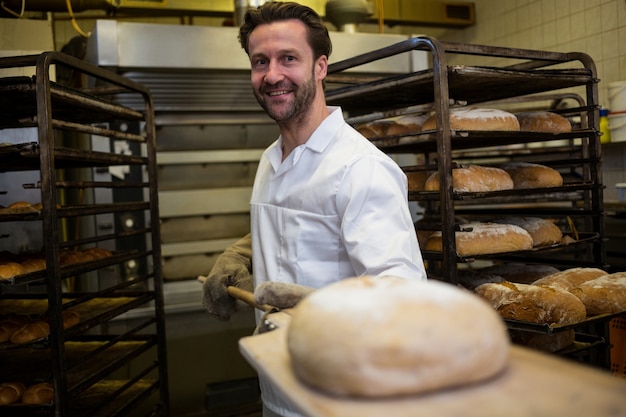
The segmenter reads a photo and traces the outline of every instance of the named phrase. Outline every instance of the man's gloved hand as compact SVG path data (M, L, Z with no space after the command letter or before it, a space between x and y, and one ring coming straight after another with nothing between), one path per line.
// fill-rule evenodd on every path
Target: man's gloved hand
M207 312L218 319L225 321L246 304L230 296L227 291L227 286L235 286L247 291L252 292L254 287L251 274L252 270L251 253L251 236L249 234L244 237L227 248L217 259L206 279L199 278L203 283L203 296L202 303Z
M276 282L264 282L258 286L254 291L255 302L262 305L265 304L282 309L294 307L296 304L309 294L316 290L313 288L292 283Z

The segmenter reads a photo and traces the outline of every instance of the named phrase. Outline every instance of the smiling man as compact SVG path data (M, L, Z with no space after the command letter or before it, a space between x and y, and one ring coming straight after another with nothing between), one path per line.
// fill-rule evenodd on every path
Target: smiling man
M247 274L253 270L253 286L272 281L318 288L348 277L393 275L408 279L427 279L407 201L407 178L396 163L344 121L341 108L326 106L323 83L327 73L331 44L328 32L321 18L311 8L291 2L268 2L246 14L239 35L240 43L250 58L252 88L259 103L280 128L280 136L262 155L256 175L251 198L251 234L228 249L216 262L204 285L203 303L209 314L227 320L237 307L225 290L228 285L247 287L252 278ZM260 377L265 416L299 416L290 403Z

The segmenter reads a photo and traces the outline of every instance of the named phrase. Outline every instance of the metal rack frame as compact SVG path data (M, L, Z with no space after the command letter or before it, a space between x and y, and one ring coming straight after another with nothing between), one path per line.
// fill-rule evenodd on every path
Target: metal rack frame
M41 212L0 216L1 221L41 221L43 225L46 270L1 282L0 294L4 286L19 287L26 284L45 283L47 308L51 332L45 343L51 351L51 371L55 394L53 405L38 408L14 406L2 411L14 415L76 415L70 404L73 398L106 375L102 373L81 382L74 381L68 390L68 365L65 345L89 329L106 323L113 318L140 306L152 305L154 317L142 327L153 325L154 337L146 341L146 349L156 345L156 360L135 378L135 383L152 372L158 375L157 380L118 410L116 415L124 415L154 392L158 392L158 400L152 415L169 415L169 391L167 377L163 291L161 265L154 114L152 98L148 88L112 72L91 65L59 52L48 52L36 55L0 58L0 68L35 67L34 80L23 77L0 79L0 88L5 88L0 103L4 108L0 128L37 127L39 143L3 148L0 157L4 158L3 171L32 169L40 171L41 182L33 188L41 188ZM151 225L135 233L149 234L151 248L146 252L116 253L110 258L68 266L60 265L60 256L63 248L103 242L120 236L114 234L67 241L62 238L59 218L112 212L120 210L149 211ZM63 281L69 277L108 266L144 257L151 265L151 272L137 279L87 294L68 294L63 287ZM59 207L58 190L65 188L111 187L115 186L147 188L149 201L95 206L86 204L72 207ZM55 144L55 130L65 130L145 143L146 156L127 156L61 148ZM91 168L112 165L136 165L146 167L147 181L134 184L79 182L64 182L58 176L56 170L69 167ZM131 300L120 307L108 309L95 316L83 318L77 327L63 331L63 308L89 302L99 297L119 297L132 296ZM80 89L65 88L51 81L51 67L63 66L105 86ZM134 135L112 129L102 129L91 124L115 120L138 121L145 123L144 134ZM140 95L145 107L138 112L108 100L114 94ZM122 335L112 336L114 341L133 339L136 328ZM150 288L143 291L129 290L142 281ZM132 386L131 380L110 398L114 398ZM64 304L63 297L74 296L74 300ZM29 297L19 292L8 298ZM128 361L139 353L135 352L125 357ZM123 366L124 360L118 360L117 367Z

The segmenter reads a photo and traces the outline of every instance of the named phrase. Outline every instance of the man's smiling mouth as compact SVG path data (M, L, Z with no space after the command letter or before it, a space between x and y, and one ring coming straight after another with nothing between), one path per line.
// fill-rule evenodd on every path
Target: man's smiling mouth
M278 91L268 92L268 95L271 96L277 96L289 93L289 91L287 90L282 90Z

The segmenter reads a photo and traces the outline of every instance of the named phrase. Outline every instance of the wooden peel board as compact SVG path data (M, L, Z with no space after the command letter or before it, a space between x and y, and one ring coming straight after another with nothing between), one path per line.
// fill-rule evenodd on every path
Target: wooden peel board
M261 376L268 378L307 417L503 417L570 417L575 416L608 417L626 416L626 381L609 373L551 355L513 345L511 349L511 360L506 370L491 380L469 386L413 396L388 399L373 399L343 398L332 396L302 384L293 373L286 345L286 338L289 316L282 311L268 317L279 326L276 330L261 334L242 338L239 343L242 354Z

